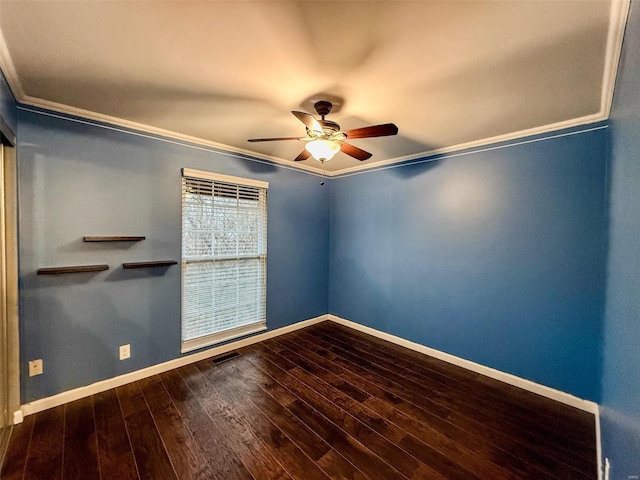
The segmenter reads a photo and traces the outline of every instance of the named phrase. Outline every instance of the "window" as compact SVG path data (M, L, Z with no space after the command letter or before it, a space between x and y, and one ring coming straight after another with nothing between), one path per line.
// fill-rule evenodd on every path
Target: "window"
M266 329L266 264L267 182L239 178L184 168L182 180L182 353L251 333Z

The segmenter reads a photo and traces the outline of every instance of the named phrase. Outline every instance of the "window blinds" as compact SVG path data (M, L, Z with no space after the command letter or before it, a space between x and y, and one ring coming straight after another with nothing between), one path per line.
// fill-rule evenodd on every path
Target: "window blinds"
M267 183L184 169L182 183L182 350L188 351L266 328L266 263Z

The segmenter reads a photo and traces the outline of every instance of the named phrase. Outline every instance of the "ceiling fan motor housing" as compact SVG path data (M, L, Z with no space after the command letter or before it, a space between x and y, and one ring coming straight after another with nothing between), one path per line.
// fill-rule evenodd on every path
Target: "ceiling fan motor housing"
M332 103L327 101L319 101L314 104L314 107L317 113L323 117L329 114L332 109Z

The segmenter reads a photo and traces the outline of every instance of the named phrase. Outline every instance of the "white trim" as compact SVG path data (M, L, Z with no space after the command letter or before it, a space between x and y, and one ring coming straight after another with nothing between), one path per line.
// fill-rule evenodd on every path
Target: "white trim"
M230 146L223 144L143 124L66 105L29 96L25 96L17 100L24 105L22 110L86 124L98 127L158 140L193 148L206 147L202 149L209 151L214 151L221 154L242 158L246 160L280 165L293 170L303 171L320 176L322 175L322 169L299 163L293 164L289 161L276 157ZM59 117L37 109L45 109L63 115ZM25 108L29 106L37 108L35 109Z
M13 424L15 425L19 424L23 422L24 418L22 410L18 410L13 413Z
M24 90L18 76L12 59L10 54L2 31L0 29L0 67L16 99L20 99L26 97Z
M260 321L258 322L224 331L188 340L182 341L181 353L186 353L219 343L231 340L240 337L253 334L267 329L264 321Z
M279 167L296 171L302 171L317 176L322 177L322 171L314 169L305 165L292 165L287 162L283 162L276 157L271 157L264 155L264 160L257 157L255 153L251 152L242 153L229 151L210 145L193 137L193 140L183 140L167 135L154 134L140 129L136 130L129 127L124 127L95 120L51 109L47 110L41 110L42 107L31 108L28 104L19 103L17 107L20 110L60 119L72 122L96 127L140 137L164 142L188 148L209 152L214 152L226 156L252 161L258 163L272 165L276 163Z
M139 380L208 358L279 336L328 320L407 348L481 374L593 414L596 416L596 430L598 465L600 465L601 449L599 407L597 403L579 398L567 393L449 354L342 318L331 314L326 314L234 342L182 357L88 385L47 397L22 405L20 410L14 413L14 422L23 415L29 415Z
M208 147L218 153L230 155L236 154L249 161L265 161L287 167L293 170L300 170L317 175L323 175L323 169L299 162L294 163L281 158L239 148L150 126L57 103L28 96L24 96L19 102L25 105L48 110L64 115L69 115L82 118L90 121L82 122L76 118L58 117L77 122L114 130L145 137L138 132L150 134L156 139L168 141L175 140L178 144L189 147L198 146ZM324 171L324 176L330 178L356 172L363 172L385 166L445 153L455 152L496 143L506 142L529 136L544 134L559 130L581 126L606 120L609 116L599 113L550 124L441 148L375 162L365 163L335 171ZM23 110L46 115L49 113L22 107ZM114 128L110 125L127 129L123 130Z
M597 403L579 398L567 393L489 367L407 340L342 318L329 313L328 317L331 321L404 347L439 359L458 366L540 395L590 413L596 414L598 410Z
M601 95L601 109L600 114L606 118L609 118L612 106L616 79L622 48L626 24L630 7L631 0L612 0L611 5L609 27L607 41L607 47L605 55L605 66L603 74L603 81Z
M248 160L261 159L274 163L287 166L293 169L322 174L322 169L318 167L313 167L307 164L294 164L290 161L276 157L200 138L128 120L87 110L33 97L27 95L20 99L21 103L38 108L42 108L68 115L76 116L99 122L117 126L166 138L203 146L224 152L242 155ZM95 126L105 126L99 124Z
M89 118L75 118L69 113L50 108L50 112L29 108L25 105L19 105L17 109L64 120L119 132L174 144L189 148L211 152L255 162L268 164L277 163L282 168L293 170L303 170L307 173L318 176L323 176L322 171L302 164L296 164L292 165L285 161L277 161L277 157L262 156L262 161L253 151L242 154L224 150L220 147L216 147L194 137L190 140L181 141L177 137L155 134L139 129L133 132L132 127L115 128L118 126L106 125ZM393 159L346 169L334 172L324 172L324 176L331 178L335 177L339 178L393 168L398 168L437 160L441 160L520 145L590 132L596 130L608 128L607 124L601 126L573 131L555 135L549 136L467 151L472 148L471 144L461 144L454 146L401 157L397 157ZM559 127L550 128L538 133L548 133L552 131L568 128L564 123L552 124ZM522 134L528 131L521 131L513 134L512 140L532 135L534 133ZM598 121L591 117L584 117L585 121L573 126L587 125ZM493 136L492 142L500 143ZM246 155L256 157L250 159ZM441 157L433 158L437 155L442 155ZM538 127L542 130L547 127ZM418 161L408 162L413 159Z
M8 389L7 406L9 413L20 406L20 391L19 302L18 267L18 200L16 148L5 145L0 145L0 157L3 156L4 196L4 223L5 249L4 256L5 296L6 338L8 377L5 385ZM5 420L11 422L10 418Z
M521 141L475 149L467 151L463 151L453 152L439 156L430 156L425 158L421 158L416 161L398 164L397 163L379 167L373 167L366 171L361 171L343 174L333 175L338 179L360 174L380 171L390 169L430 162L437 161L475 154L490 151L509 148L526 144L539 142L596 131L609 128L607 124L594 127L587 128L559 134L530 139Z
M608 117L599 113L578 118L514 132L464 143L458 144L448 147L431 150L417 154L413 154L377 162L374 164L362 164L352 167L346 168L336 172L331 172L331 177L375 169L385 166L396 164L426 157L432 157L436 155L460 151L497 143L507 142L530 136L539 135L565 129L594 123L606 120ZM398 167L406 166L404 163ZM503 146L510 146L511 144Z
M269 185L269 182L245 178L227 175L206 171L187 168L183 168L182 173L183 177L186 177L209 180L246 186L250 186L259 188L268 189Z
M599 405L596 406L595 421L596 445L597 464L598 480L602 480L603 475L602 454L601 433L600 414L600 410Z
M317 317L302 321L277 329L253 336L234 342L158 364L105 380L47 397L22 405L20 411L24 415L30 415L92 395L177 368L208 358L241 348L312 325L328 320L327 315L322 315Z

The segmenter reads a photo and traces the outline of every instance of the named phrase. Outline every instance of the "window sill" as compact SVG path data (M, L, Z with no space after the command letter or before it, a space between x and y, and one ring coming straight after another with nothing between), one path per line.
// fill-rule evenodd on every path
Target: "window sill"
M186 353L206 347L218 344L230 340L266 330L266 322L258 322L217 333L184 341L182 342L181 353Z

